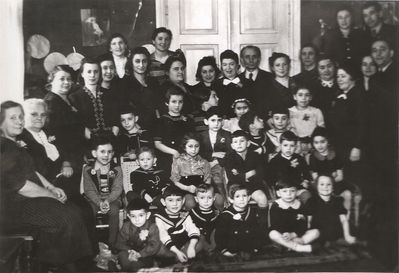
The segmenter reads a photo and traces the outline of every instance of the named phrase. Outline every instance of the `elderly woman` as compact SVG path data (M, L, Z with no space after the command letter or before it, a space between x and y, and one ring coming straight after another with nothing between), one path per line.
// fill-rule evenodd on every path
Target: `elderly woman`
M5 101L0 106L1 151L0 160L1 214L2 226L12 230L21 229L38 234L37 260L46 264L64 266L63 271L73 271L77 270L74 263L81 258L93 255L86 228L78 211L73 205L66 203L67 198L63 190L54 186L37 171L32 159L23 147L25 143L17 141L17 136L22 133L24 126L24 113L21 105L11 101Z
M301 47L300 54L301 68L301 72L297 74L293 77L295 81L300 83L308 87L310 83L317 80L318 76L317 63L318 51L316 47L311 44L307 44Z

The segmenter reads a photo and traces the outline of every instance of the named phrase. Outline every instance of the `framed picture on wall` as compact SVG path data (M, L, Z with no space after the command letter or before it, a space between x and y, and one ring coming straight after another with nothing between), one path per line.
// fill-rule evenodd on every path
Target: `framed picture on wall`
M80 14L82 30L82 46L96 46L103 45L107 40L109 34L110 28L110 20L109 11L104 9L81 9Z

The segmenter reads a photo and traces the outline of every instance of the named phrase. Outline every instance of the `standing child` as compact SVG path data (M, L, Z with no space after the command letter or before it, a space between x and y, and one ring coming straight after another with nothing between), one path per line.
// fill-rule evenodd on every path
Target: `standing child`
M184 193L176 186L173 185L166 188L162 196L161 201L164 207L159 210L155 215L155 221L159 231L160 239L163 245L159 254L161 256L176 258L179 262L186 262L190 259L194 258L201 249L201 244L198 244L198 240L200 236L200 232L197 226L193 222L191 217L188 212L182 210L184 203Z
M139 198L144 199L147 203L152 204L158 207L161 207L160 199L163 191L170 183L168 176L164 171L156 167L156 161L155 152L150 148L143 146L137 152L137 162L140 167L132 172L130 175L130 180L132 184L132 191L127 192L126 196L128 201Z
M347 243L352 244L356 241L356 238L350 235L350 230L347 216L347 212L343 205L343 199L333 195L334 181L332 177L328 175L321 175L316 179L317 191L317 195L311 197L306 205L306 214L308 215L309 225L312 228L316 228L320 230L320 237L323 242L330 241L335 241L343 237Z
M210 163L211 171L211 178L216 187L218 192L222 195L225 204L227 203L226 186L224 166L226 154L231 151L231 136L229 132L221 129L223 122L222 117L223 115L218 107L211 107L206 114L204 121L205 125L207 125L208 129L200 134L200 155Z
M195 199L197 206L190 210L190 215L194 223L200 230L200 241L202 242L203 248L206 252L211 252L215 249L216 245L214 236L216 221L219 214L219 210L216 210L213 206L216 198L215 194L215 190L212 185L203 183L197 187Z
M234 151L233 151L226 156L226 170L228 181L228 185L229 187L234 184L245 184L251 196L260 208L267 208L267 198L265 194L266 188L264 182L264 165L261 159L260 155L248 149L250 145L248 134L242 130L238 130L231 135L232 141L231 146Z
M294 152L297 146L297 137L294 133L290 131L286 131L281 135L280 140L280 151L275 157L270 160L269 167L269 181L273 186L284 175L291 179L295 185L298 190L296 192L300 201L305 204L310 197L310 191L309 193L311 177L308 166L304 158Z
M230 119L224 120L223 125L223 129L230 132L231 133L235 132L237 130L241 130L240 126L239 125L239 121L242 116L250 110L250 101L245 98L239 98L234 101L232 105L233 111L235 115L235 117L231 117Z
M296 185L292 183L289 179L285 180L279 180L276 184L276 191L278 198L272 205L270 209L270 229L269 236L272 241L297 252L312 252L312 247L310 243L319 238L319 231L316 229L307 230L306 221L301 203L296 197L297 193Z
M334 186L334 193L343 197L344 201L344 206L349 214L351 207L352 195L351 191L354 191L354 186L344 180L343 166L343 162L333 149L329 144L329 136L326 128L321 127L317 127L312 134L311 138L314 149L311 153L309 159L310 170L314 181L322 174L327 174L333 178Z
M195 130L196 132L200 133L207 130L209 128L204 124L204 120L207 112L211 107L214 107L218 106L219 99L217 96L216 92L207 87L199 87L195 89L194 88L193 97L197 102L199 105L199 109L193 112L191 116L194 122Z
M248 203L251 197L249 190L245 184L234 184L229 189L229 201L232 205L221 213L217 221L215 233L215 239L217 248L225 256L231 257L240 253L246 255L256 252L263 245L265 236L262 231L258 223L257 217L254 209L249 206Z
M119 210L122 204L121 201L121 196L123 188L122 183L122 171L120 166L115 166L112 161L114 153L112 144L108 138L98 137L94 142L92 150L92 155L95 159L94 165L88 165L83 168L83 178L84 194L89 200L95 214L97 213L108 214L109 218L109 232L108 243L112 248L115 243L119 226Z
M188 133L183 138L181 145L181 150L182 152L179 157L174 159L172 165L171 175L170 179L176 186L185 192L185 208L188 210L193 208L196 204L194 196L198 185L204 183L211 184L211 179L210 166L209 162L202 158L199 154L200 145L199 138L192 133ZM223 199L219 194L217 203L219 207L223 208Z
M309 105L311 101L312 95L309 88L303 86L299 86L295 88L293 97L296 102L296 106L292 106L289 110L290 114L290 118L291 130L298 136L300 144L300 151L303 156L309 153L311 146L310 141L310 137L314 129L318 126L325 127L324 118L322 113L320 109L314 107Z
M156 127L156 130L154 138L154 145L158 152L158 162L161 168L165 170L166 173L170 173L172 160L179 157L178 147L184 135L190 131L192 127L191 120L185 116L181 114L184 101L183 102L184 95L180 89L176 88L169 88L165 95L165 103L168 108L168 113L161 116Z
M159 251L162 244L159 238L159 230L152 218L150 219L151 212L149 212L149 207L148 203L141 199L136 199L128 203L126 210L129 221L124 223L118 235L115 247L119 252L118 257L122 267L122 270L131 272L135 272L144 267L152 267L154 262L154 257Z
M289 124L289 112L287 108L275 108L271 110L271 128L266 133L267 137L266 144L266 149L269 155L268 158L269 161L280 152L280 138L283 133L288 130Z

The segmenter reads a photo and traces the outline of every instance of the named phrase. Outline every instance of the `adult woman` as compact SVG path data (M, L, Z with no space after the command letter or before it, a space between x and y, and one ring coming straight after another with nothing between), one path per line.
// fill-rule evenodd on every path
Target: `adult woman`
M1 103L0 115L1 141L0 179L1 183L1 213L2 225L12 230L20 228L30 231L38 231L38 247L36 252L38 261L49 264L65 265L64 270L72 271L76 270L73 263L79 259L93 254L85 226L76 208L68 203L65 193L60 189L54 186L35 170L33 161L24 148L20 147L24 143L17 143L17 136L22 133L24 125L24 113L21 105L11 101Z
M269 110L279 108L288 108L294 105L292 91L295 85L294 79L289 77L290 65L290 60L289 56L283 53L273 53L271 57L269 57L269 66L271 71L275 78L272 80L268 95L268 106L267 106Z
M314 45L310 44L306 44L301 48L300 53L300 57L302 69L300 73L299 73L293 77L296 82L299 82L304 85L307 86L318 78L317 63L318 51Z
M362 76L359 83L361 87L362 86L363 86L365 91L369 91L369 85L370 77L377 73L377 66L372 57L368 55L362 58L361 64L361 68Z
M185 114L191 113L194 109L192 98L191 89L193 87L184 82L184 77L185 73L186 63L185 59L179 56L171 55L164 64L164 68L168 77L168 78L162 85L160 89L161 91L161 99L163 96L170 87L178 87L184 94L184 103L182 113ZM165 111L166 109L164 105L161 110Z
M123 35L118 33L114 33L110 38L108 43L109 47L109 51L111 52L115 65L116 69L116 75L118 79L122 79L126 77L126 78L131 74L130 63L130 51L128 47L128 43L126 39Z
M73 168L81 167L83 163L84 127L78 116L77 111L71 104L68 97L73 84L72 77L72 71L67 65L60 65L55 67L48 77L48 83L47 88L49 91L44 98L44 100L47 105L47 123L45 123L45 129L48 134L55 137L55 142L60 153L64 155L65 159L71 163Z
M193 86L193 90L194 89L201 87L206 87L210 88L214 82L215 80L219 78L221 72L217 66L215 58L212 56L208 56L204 57L199 61L196 73L196 80L200 82Z

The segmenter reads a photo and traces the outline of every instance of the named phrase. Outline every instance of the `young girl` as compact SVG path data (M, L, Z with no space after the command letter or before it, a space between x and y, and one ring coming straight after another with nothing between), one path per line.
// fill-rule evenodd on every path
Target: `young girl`
M211 180L210 165L208 161L204 159L199 155L200 143L199 139L194 133L188 133L183 138L181 145L181 154L173 160L170 180L175 183L175 185L186 193L185 198L185 206L187 210L191 209L197 205L194 198L197 188L197 186L203 183L210 184ZM218 207L223 208L224 201L218 193L216 201Z
M224 120L223 125L223 129L232 133L237 130L241 130L241 129L238 124L241 117L243 115L249 111L250 109L251 103L245 98L241 98L237 99L233 102L232 107L236 116L227 120Z
M352 195L351 191L354 187L344 180L343 168L343 164L340 158L336 154L334 150L329 145L329 137L327 133L327 129L321 127L317 127L312 134L311 138L314 149L311 153L309 158L309 162L311 174L315 181L320 174L327 174L333 178L334 184L334 193L340 195L344 198L344 207L350 212Z
M326 175L321 175L316 179L317 189L317 195L310 198L306 205L305 211L308 217L308 226L312 228L316 228L320 230L320 237L323 242L330 241L335 241L343 237L347 243L352 244L356 242L356 238L350 235L349 225L346 210L343 205L342 198L333 195L334 181L333 177Z

